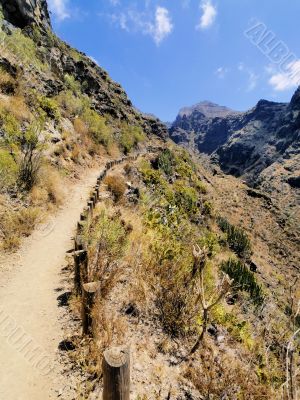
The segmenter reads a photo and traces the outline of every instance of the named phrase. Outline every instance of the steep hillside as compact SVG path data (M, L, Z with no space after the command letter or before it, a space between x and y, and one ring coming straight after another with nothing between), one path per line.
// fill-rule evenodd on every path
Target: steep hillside
M0 62L0 228L0 244L4 249L11 250L18 246L22 237L30 233L36 222L43 220L49 208L57 207L62 200L62 188L70 178L76 177L82 168L91 166L102 158L137 150L139 143L145 143L151 138L164 138L166 134L166 127L153 117L146 116L136 110L120 85L113 81L106 72L86 56L61 41L52 31L46 1L38 1L0 0L0 39L1 43Z
M73 364L66 373L69 380L75 374L81 377L80 396L89 399L101 397L103 387L101 353L109 346L123 345L130 346L132 361L132 376L131 397L146 399L242 399L246 400L267 399L286 399L286 347L299 323L297 315L299 248L299 239L292 221L288 221L282 226L281 214L271 203L268 197L264 197L237 179L205 168L201 159L192 158L187 152L171 144L166 144L164 149L159 149L127 164L113 167L100 186L100 201L93 212L93 218L82 223L79 233L88 252L89 268L88 282L98 282L99 292L94 308L90 337L81 338L81 296L75 294L73 282L73 262L69 268L69 284L73 294L69 303L73 318L66 328L66 334L73 350L69 354ZM292 363L298 363L298 353L292 352L296 358Z
M247 113L240 113L206 102L182 110L170 130L172 140L199 152L188 151L168 140L167 127L158 120L135 109L120 85L113 81L105 71L86 56L60 40L52 31L46 2L42 0L0 0L1 51L0 56L0 240L1 254L13 269L6 252L17 249L38 223L48 221L49 214L64 204L50 228L37 230L30 249L17 253L23 263L21 275L17 270L7 286L1 284L1 300L8 314L49 352L56 381L44 376L40 383L37 368L29 379L18 382L32 366L24 369L25 359L16 366L17 345L11 350L9 340L1 341L7 358L13 353L5 389L8 400L15 375L19 377L13 391L18 395L25 388L24 400L51 398L99 400L103 389L103 351L113 346L131 346L131 398L141 400L153 399L188 400L296 400L299 386L300 345L296 335L300 329L299 306L299 227L298 223L300 88L289 105L262 101ZM72 226L92 178L96 183L74 229L74 248L69 248ZM89 180L74 185L84 171ZM6 366L3 362L1 377L5 380ZM69 198L63 197L65 187Z

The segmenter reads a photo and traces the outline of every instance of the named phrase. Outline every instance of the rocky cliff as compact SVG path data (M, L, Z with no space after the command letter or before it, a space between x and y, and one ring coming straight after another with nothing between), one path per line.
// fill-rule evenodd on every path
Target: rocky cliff
M269 191L275 190L282 191L282 185L288 184L292 188L299 187L300 143L300 89L298 89L289 104L270 102L262 99L253 109L243 113L228 112L227 115L220 115L216 106L217 113L208 115L196 108L192 108L190 112L186 114L181 111L170 129L170 136L177 143L192 147L202 153L208 154L214 162L218 163L225 172L243 178L250 184L260 186Z
M35 23L46 28L50 28L51 24L47 5L46 0L0 0L0 4L2 5L3 9L4 16L6 20L17 27L22 28L28 25Z
M101 115L108 115L121 121L125 121L141 126L148 135L154 134L163 137L167 137L167 127L154 117L147 116L135 109L121 86L110 78L107 72L85 55L72 48L55 36L51 29L51 23L46 0L0 0L0 10L4 18L1 29L4 50L0 56L0 66L8 72L18 70L27 85L27 90L33 89L46 96L51 97L56 96L65 89L65 78L67 74L81 85L81 89L84 95L88 96L94 109ZM31 42L23 38L24 43L13 42L11 38L16 28L22 28L22 36L28 37ZM20 34L16 36L17 40L21 38Z

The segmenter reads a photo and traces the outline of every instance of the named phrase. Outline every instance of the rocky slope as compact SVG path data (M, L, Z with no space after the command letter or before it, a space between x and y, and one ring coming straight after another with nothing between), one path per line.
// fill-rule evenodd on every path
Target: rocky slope
M5 33L9 34L17 28L22 28L25 34L35 42L37 59L42 68L35 68L34 60L27 59L22 63L18 59L13 60L0 56L0 66L10 72L20 70L27 78L28 86L37 90L47 96L53 97L59 94L64 88L65 84L64 80L65 74L70 74L82 85L83 93L90 98L94 109L101 114L109 114L116 118L141 125L146 133L158 135L162 137L166 136L166 127L154 117L144 115L134 108L122 87L111 79L107 73L84 54L76 51L56 37L51 30L51 24L46 0L0 0L4 18L2 29Z
M20 28L23 28L29 24L36 23L41 26L45 28L50 28L51 26L50 18L47 5L46 0L1 0L0 3L3 8L4 16L7 21Z
M249 184L263 189L273 194L293 195L297 195L300 179L299 175L300 155L299 145L300 141L300 87L289 104L270 102L262 99L253 109L243 113L232 113L225 109L225 115L221 115L217 106L215 107L216 113L206 113L196 107L181 111L169 131L171 137L174 141L206 154L215 162L219 164L223 171L243 179Z

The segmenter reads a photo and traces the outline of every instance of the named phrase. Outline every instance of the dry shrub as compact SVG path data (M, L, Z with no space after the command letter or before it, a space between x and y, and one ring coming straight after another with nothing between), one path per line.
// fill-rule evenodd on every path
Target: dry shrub
M110 142L109 142L107 147L107 151L110 156L115 159L120 157L121 155L120 149L119 148L116 142L112 141Z
M111 192L114 197L115 201L120 201L124 195L126 190L126 184L124 178L120 175L119 175L113 174L115 175L110 175L105 178L104 182L107 186L108 190Z
M2 235L2 242L1 246L3 250L10 251L17 249L20 245L22 237L26 237L31 234L36 224L40 222L41 212L40 208L36 207L29 207L27 208L23 207L16 210L7 204L6 208L0 210L0 238Z
M49 165L44 165L40 172L39 177L37 188L41 189L41 194L45 193L44 190L48 195L48 202L49 202L58 206L62 204L64 199L64 192L62 178L57 170Z
M76 163L80 163L81 159L81 150L80 146L76 143L73 147L72 151L71 152L71 157L72 161Z
M14 95L16 96L12 96L1 98L0 104L1 108L2 109L16 118L19 122L26 121L31 121L32 119L32 115L25 101L25 98L21 95Z
M31 203L36 206L39 205L43 205L47 203L49 199L48 198L48 193L46 189L44 187L34 186L31 191L30 194Z
M184 374L185 378L189 379L206 399L216 400L223 399L258 400L267 399L271 400L279 399L275 395L273 389L261 383L258 378L252 365L245 362L245 359L243 363L228 354L218 353L212 347L207 344L206 347L201 350L199 362L195 363L190 362L187 366Z
M87 126L81 118L77 117L78 118L75 118L73 123L75 131L80 135L87 135L88 133L88 128Z
M11 112L19 121L30 121L32 117L32 115L27 105L23 96L14 96L9 99L9 101L6 105L6 107L7 111Z
M0 89L2 93L10 95L15 93L16 87L16 83L15 81L10 74L9 74L1 68L0 69Z

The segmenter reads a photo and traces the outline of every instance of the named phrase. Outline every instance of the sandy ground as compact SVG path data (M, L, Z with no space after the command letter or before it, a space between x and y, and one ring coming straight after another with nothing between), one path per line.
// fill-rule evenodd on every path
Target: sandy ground
M58 347L60 342L64 340L61 321L63 311L58 307L58 297L61 293L61 271L64 264L67 251L73 248L72 239L80 212L85 204L90 189L96 182L96 178L101 169L101 165L97 170L91 170L74 186L69 191L68 200L58 213L48 221L46 225L38 228L24 243L21 249L16 255L7 257L1 256L0 265L0 400L39 400L60 398L65 399L71 398L63 389L66 385L62 372L63 367L60 363Z

